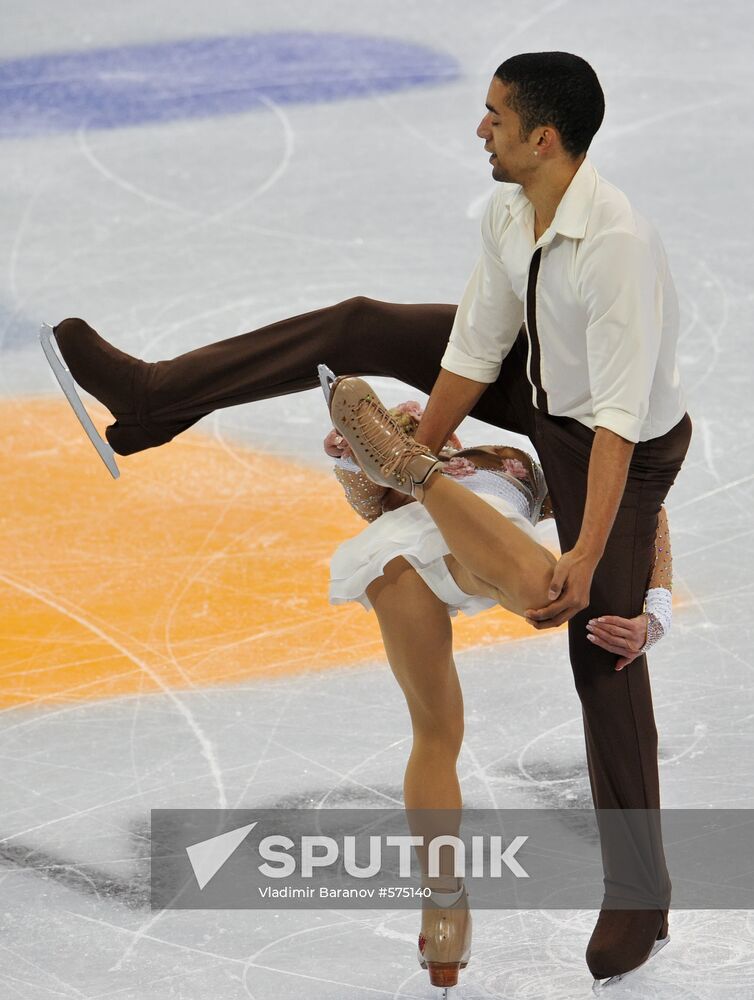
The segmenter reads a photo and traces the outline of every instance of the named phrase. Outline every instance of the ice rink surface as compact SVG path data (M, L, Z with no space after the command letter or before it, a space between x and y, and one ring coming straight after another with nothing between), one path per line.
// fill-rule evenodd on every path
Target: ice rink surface
M38 346L38 324L80 314L119 347L153 361L357 294L393 301L457 301L476 256L480 213L494 183L476 131L490 77L500 61L517 52L554 49L576 52L592 62L607 95L606 119L589 152L593 164L657 224L666 246L682 306L680 366L694 428L691 449L668 501L676 567L673 634L650 656L664 807L752 808L752 503L754 491L751 314L752 11L750 5L577 0L525 5L380 1L273 4L60 0L22 5L3 0L0 45L2 188L0 200L0 393L3 476L3 639L0 720L0 998L117 1000L426 997L433 994L414 957L419 914L409 911L150 912L146 892L149 809L170 807L397 806L410 744L409 715L363 610L329 608L321 590L332 545L359 527L345 520L320 441L329 428L320 393L314 391L214 413L172 445L121 462L122 480L111 481L63 404ZM466 621L457 660L465 698L466 732L459 768L465 803L478 807L590 806L582 725L563 632L530 635L487 613ZM474 958L460 981L463 998L569 999L588 996L591 982L583 957L596 912L551 910L475 913ZM754 922L751 911L671 911L669 947L611 996L671 1000L754 997ZM459 430L464 443L499 440L501 433L468 419ZM374 382L390 404L418 394L386 379ZM306 519L305 491L316 482L327 514ZM135 545L134 526L162 517L151 542Z

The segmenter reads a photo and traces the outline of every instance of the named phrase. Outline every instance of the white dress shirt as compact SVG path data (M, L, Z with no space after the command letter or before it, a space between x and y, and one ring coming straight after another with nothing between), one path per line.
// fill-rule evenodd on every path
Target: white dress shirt
M498 184L482 219L482 252L464 292L441 364L446 370L480 382L494 382L525 318L529 337L527 368L534 405L553 415L574 418L593 430L600 425L635 443L663 435L682 418L687 408L677 368L678 301L662 243L654 227L634 210L622 192L599 176L588 158L584 159L560 202L551 225L534 244L534 208L518 184ZM535 315L524 316L531 262L537 248L542 248L537 279ZM536 390L536 369L532 372L532 325L539 343L541 391Z

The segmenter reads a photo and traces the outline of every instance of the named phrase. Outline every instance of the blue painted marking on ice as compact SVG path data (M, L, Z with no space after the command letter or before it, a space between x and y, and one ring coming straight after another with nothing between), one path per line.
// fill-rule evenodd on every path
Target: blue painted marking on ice
M326 102L448 82L460 77L459 64L449 55L421 45L395 39L334 33L283 32L242 36L206 38L34 56L0 62L0 137L34 136L79 129L103 129L244 112L260 106L262 97L280 104Z

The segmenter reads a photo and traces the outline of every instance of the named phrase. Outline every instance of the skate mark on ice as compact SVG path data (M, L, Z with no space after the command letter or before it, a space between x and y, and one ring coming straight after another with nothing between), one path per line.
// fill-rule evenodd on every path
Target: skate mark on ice
M35 599L71 619L119 652L151 679L156 686L162 690L185 721L188 728L199 744L202 755L209 765L218 792L218 808L227 808L226 795L221 771L213 743L202 729L193 713L177 692L172 689L148 663L129 649L114 636L88 618L79 613L75 607L59 598L53 598L38 588L27 585L10 577L4 573L0 573L0 582Z

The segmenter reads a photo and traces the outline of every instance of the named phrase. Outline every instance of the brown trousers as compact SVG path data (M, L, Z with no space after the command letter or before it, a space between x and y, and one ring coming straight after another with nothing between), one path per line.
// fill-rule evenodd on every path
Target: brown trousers
M659 815L658 744L646 656L637 657L624 671L614 671L616 657L587 641L585 624L591 618L605 613L633 617L641 612L651 569L658 511L683 462L692 434L688 413L667 434L635 446L625 491L604 553L593 579L590 606L568 622L570 660L582 711L591 788L595 809L652 810L635 815L623 843L601 829L606 901L615 908L621 901L664 909L669 903L671 885L663 853ZM216 409L317 387L316 364L325 363L337 374L389 375L429 394L436 379L455 315L456 305L397 305L356 297L336 305L304 314L146 366L138 387L140 421L163 442ZM562 551L572 548L579 535L586 497L588 464L594 433L576 420L546 415L532 405L532 390L526 376L527 340L523 328L500 373L471 411L472 416L503 429L528 435L537 451L550 489Z

